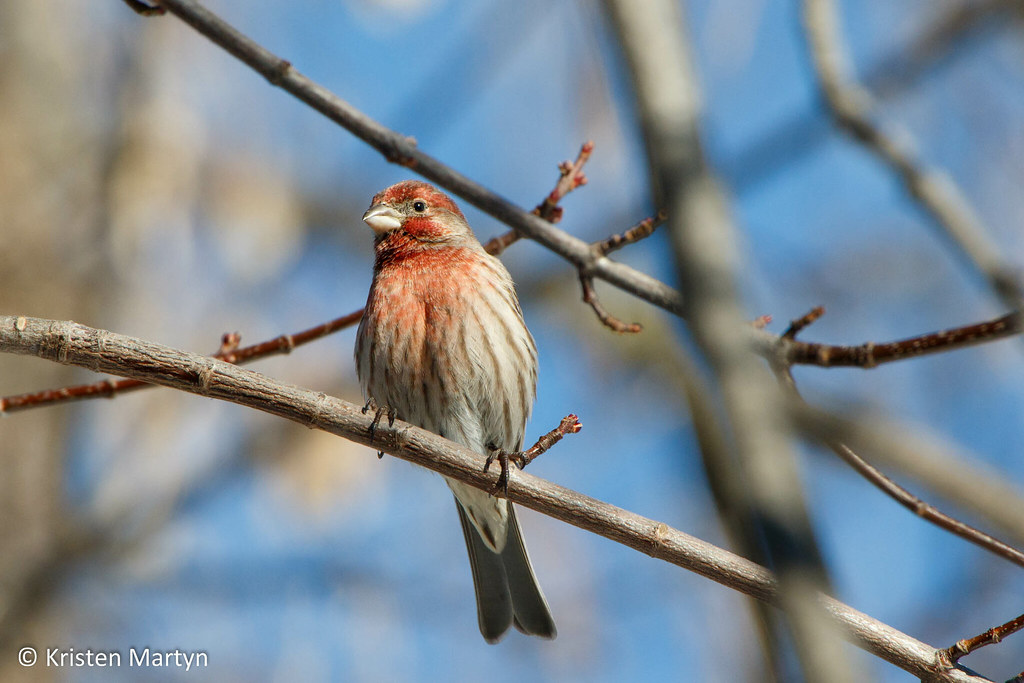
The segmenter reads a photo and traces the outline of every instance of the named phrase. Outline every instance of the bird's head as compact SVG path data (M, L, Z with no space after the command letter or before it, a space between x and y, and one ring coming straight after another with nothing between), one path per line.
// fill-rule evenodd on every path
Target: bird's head
M362 218L375 232L378 245L383 241L409 240L423 244L457 244L476 241L461 211L447 195L425 182L410 180L392 185L374 196L371 205Z

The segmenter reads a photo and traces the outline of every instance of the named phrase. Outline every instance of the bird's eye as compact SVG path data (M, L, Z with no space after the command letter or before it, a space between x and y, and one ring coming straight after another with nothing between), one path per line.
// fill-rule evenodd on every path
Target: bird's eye
M413 203L412 207L416 212L421 213L425 211L427 207L426 203L422 200L418 200Z

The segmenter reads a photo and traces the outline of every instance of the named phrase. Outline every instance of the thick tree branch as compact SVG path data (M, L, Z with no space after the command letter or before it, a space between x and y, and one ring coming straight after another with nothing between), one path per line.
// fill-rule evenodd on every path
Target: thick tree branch
M214 359L74 323L13 316L0 316L0 352L28 355L180 389L188 392L244 405L378 449L487 491L494 483L483 471L484 456L422 429L396 420L394 427L379 427L375 440L369 438L370 415L365 415L359 406L319 393L279 382L260 374ZM518 471L509 484L510 500L684 568L763 601L776 602L776 582L767 569L663 524ZM819 595L817 600L855 644L918 677L932 681L986 681L962 668L940 661L938 650L871 618L830 597Z
M733 490L746 499L731 506L749 515L755 547L778 573L781 603L806 681L857 681L850 661L813 596L830 584L805 504L798 467L778 388L740 332L747 324L738 293L740 258L736 245L736 230L729 217L724 194L705 160L700 139L700 98L678 1L669 0L605 0L631 73L652 177L654 204L666 210L676 268L686 296L684 315L717 380L734 443L735 464L730 475L744 483Z

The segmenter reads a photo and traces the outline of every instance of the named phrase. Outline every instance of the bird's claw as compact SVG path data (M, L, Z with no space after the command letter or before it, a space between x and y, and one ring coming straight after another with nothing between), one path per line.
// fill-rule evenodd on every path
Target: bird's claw
M497 460L500 467L500 473L493 489L494 492L501 492L507 497L510 478L510 463L515 465L518 469L522 470L528 462L522 452L509 452L502 449L493 448L485 461L484 472L487 472L492 463Z
M374 417L369 427L369 437L371 442L374 440L377 428L383 416L387 415L389 428L393 426L397 416L397 410L388 406L378 406L375 400L370 398L362 408L362 413L365 414L372 408L375 412ZM379 459L383 458L384 452L379 450L377 454Z

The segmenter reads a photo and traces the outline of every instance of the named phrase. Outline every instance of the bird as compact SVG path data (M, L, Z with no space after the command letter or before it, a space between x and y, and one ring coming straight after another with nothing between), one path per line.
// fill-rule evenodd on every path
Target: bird
M521 452L526 426L536 394L538 350L526 325L511 276L500 260L485 252L457 205L447 195L426 182L407 179L376 193L362 219L374 232L374 260L373 277L355 345L357 373L366 405L387 413L490 457ZM467 548L475 592L479 630L488 643L497 643L513 625L524 634L553 639L557 633L550 608L533 571L512 502L445 476L454 497ZM503 459L502 474L507 487L507 461Z

